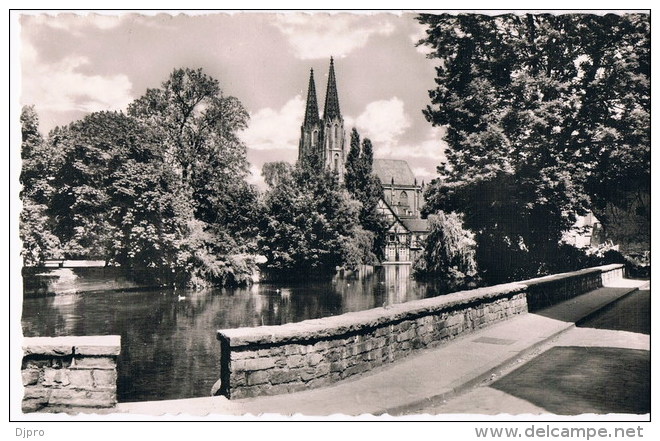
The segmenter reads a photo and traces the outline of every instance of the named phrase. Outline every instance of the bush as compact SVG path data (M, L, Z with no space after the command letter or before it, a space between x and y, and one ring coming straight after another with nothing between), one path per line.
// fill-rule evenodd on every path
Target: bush
M446 213L440 211L435 215L428 216L430 231L425 243L424 251L420 257L414 264L413 270L416 278L431 277L442 279L448 284L456 286L463 286L476 283L477 277L476 246L473 233L463 228L463 221L462 216L456 213Z

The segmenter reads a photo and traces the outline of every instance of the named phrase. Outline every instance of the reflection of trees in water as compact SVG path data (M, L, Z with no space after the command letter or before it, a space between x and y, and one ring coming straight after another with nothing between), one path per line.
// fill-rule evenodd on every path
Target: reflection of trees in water
M360 274L356 277L342 278L336 277L333 284L341 295L344 303L344 312L357 311L420 299L440 294L445 292L432 284L416 282L411 276L411 265L384 265L364 275Z

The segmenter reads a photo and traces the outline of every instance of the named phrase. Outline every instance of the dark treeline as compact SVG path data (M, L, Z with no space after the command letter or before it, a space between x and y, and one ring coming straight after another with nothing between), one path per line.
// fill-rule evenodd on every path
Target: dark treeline
M332 274L336 267L352 267L377 261L384 225L374 211L381 190L371 174L372 151L370 142L365 140L365 155L358 145L347 165L350 190L340 183L339 177L329 172L313 157L299 164L274 163L264 166L264 175L270 187L262 195L244 180L248 174L246 147L236 134L248 125L248 113L236 98L223 95L217 81L198 70L176 69L159 89L151 89L129 106L127 112L98 112L53 131L43 140L34 107L25 107L21 115L23 168L21 176L23 208L20 227L25 266L38 265L48 258L103 259L108 264L131 268L151 268L161 284L177 283L193 286L248 284L257 270L256 256L265 255L267 270L299 276Z

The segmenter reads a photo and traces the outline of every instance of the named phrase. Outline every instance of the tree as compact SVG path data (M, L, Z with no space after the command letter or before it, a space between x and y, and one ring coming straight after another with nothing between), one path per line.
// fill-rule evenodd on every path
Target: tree
M245 182L248 171L245 146L238 137L238 132L247 126L248 114L237 99L223 95L216 80L207 76L200 70L176 69L160 89L151 89L129 106L128 115L118 112L96 112L67 126L54 129L46 143L41 139L34 109L26 108L21 118L24 127L23 146L24 167L21 180L24 184L25 209L21 226L25 244L25 254L32 261L48 254L40 248L54 247L59 239L63 254L70 258L104 258L108 264L154 269L154 274L164 283L176 280L189 285L247 283L255 267L250 254L255 252L257 220L260 216L257 190ZM52 231L53 238L42 234ZM29 233L35 227L39 233Z
M351 133L350 149L346 159L344 183L350 195L362 204L359 217L360 222L364 229L373 233L374 237L373 250L374 254L380 257L384 249L385 235L388 226L384 217L379 214L377 210L378 203L383 194L382 187L378 178L373 173L373 149L371 141L366 137L360 145L360 135L354 127Z
M360 204L352 199L339 183L336 174L324 168L319 160L312 155L292 168L279 163L264 165L264 176L270 187L264 196L264 216L260 224L259 245L268 261L265 267L282 275L292 271L310 276L326 276L333 273L338 266L353 268L373 258L371 254L373 235L361 227L359 221Z
M265 163L262 167L262 175L267 185L272 188L282 185L286 185L291 178L293 171L293 167L290 163L283 161L273 162Z
M119 112L97 112L52 133L49 141L51 150L57 151L60 159L54 167L52 181L54 189L49 202L49 212L55 221L54 232L59 238L68 257L73 258L102 258L109 262L113 261L115 255L121 255L126 249L117 248L117 239L119 224L127 220L120 217L114 220L111 216L128 204L127 193L135 192L137 188L118 187L129 178L135 181L148 181L154 177L142 170L134 176L126 177L137 169L135 163L146 164L163 162L155 139L147 127ZM140 191L148 189L155 191L161 187L150 187L146 184L141 186ZM155 173L152 168L149 173Z
M144 96L129 105L128 114L149 125L162 143L166 159L180 174L183 185L192 189L195 206L195 217L209 224L226 225L230 231L237 226L230 223L242 212L234 210L237 206L243 208L256 202L256 192L246 187L244 180L248 174L248 164L246 158L246 147L239 137L238 132L246 128L249 115L238 99L222 94L218 81L208 76L200 69L175 69L159 89L149 89Z
M23 206L20 216L19 232L22 243L21 255L25 266L40 265L45 259L61 257L59 239L52 233L53 225L51 217L47 213L48 203L53 190L50 180L50 162L54 159L49 153L39 129L39 119L33 106L24 106L20 117L22 132L22 139L21 150L22 166L20 180L22 187L20 194Z
M647 189L650 175L649 150L649 21L647 15L635 14L597 16L576 14L559 15L539 14L489 16L473 15L423 15L417 19L428 27L427 36L420 42L433 48L430 57L440 61L436 71L436 88L430 91L431 104L423 111L431 124L447 126L447 161L438 168L441 178L434 181L427 190L427 213L440 209L465 213L466 226L478 234L480 265L492 282L544 272L544 265L554 256L561 233L572 225L576 215L618 198L608 187ZM622 160L619 167L609 167L613 156ZM633 158L629 168L624 158Z
M455 213L447 214L441 211L428 217L429 225L429 234L426 240L423 253L413 266L417 277L432 277L436 279L445 281L448 285L458 285L470 283L477 279L476 246L473 233L463 228L462 216Z
M190 196L193 220L189 234L199 252L189 252L190 258L195 259L194 284L201 285L204 279L226 283L248 281L246 265L235 256L255 251L256 225L260 214L256 188L244 182L249 172L246 157L246 147L237 134L246 127L250 116L237 98L223 95L217 80L208 76L200 69L175 69L159 89L149 89L144 96L129 105L128 113L149 127L162 147L165 163L171 167L179 178L180 192Z

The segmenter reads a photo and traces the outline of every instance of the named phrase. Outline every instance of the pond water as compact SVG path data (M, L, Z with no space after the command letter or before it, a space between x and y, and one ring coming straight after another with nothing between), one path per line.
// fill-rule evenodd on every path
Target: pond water
M118 361L118 398L119 402L170 399L209 396L212 386L220 376L220 346L216 338L217 329L280 324L330 316L440 295L443 289L438 285L417 282L410 278L410 265L387 265L356 278L336 278L331 281L281 284L261 283L248 288L195 291L168 290L128 291L107 290L82 293L61 293L54 296L24 299L22 321L24 336L107 335L120 335L122 348Z

